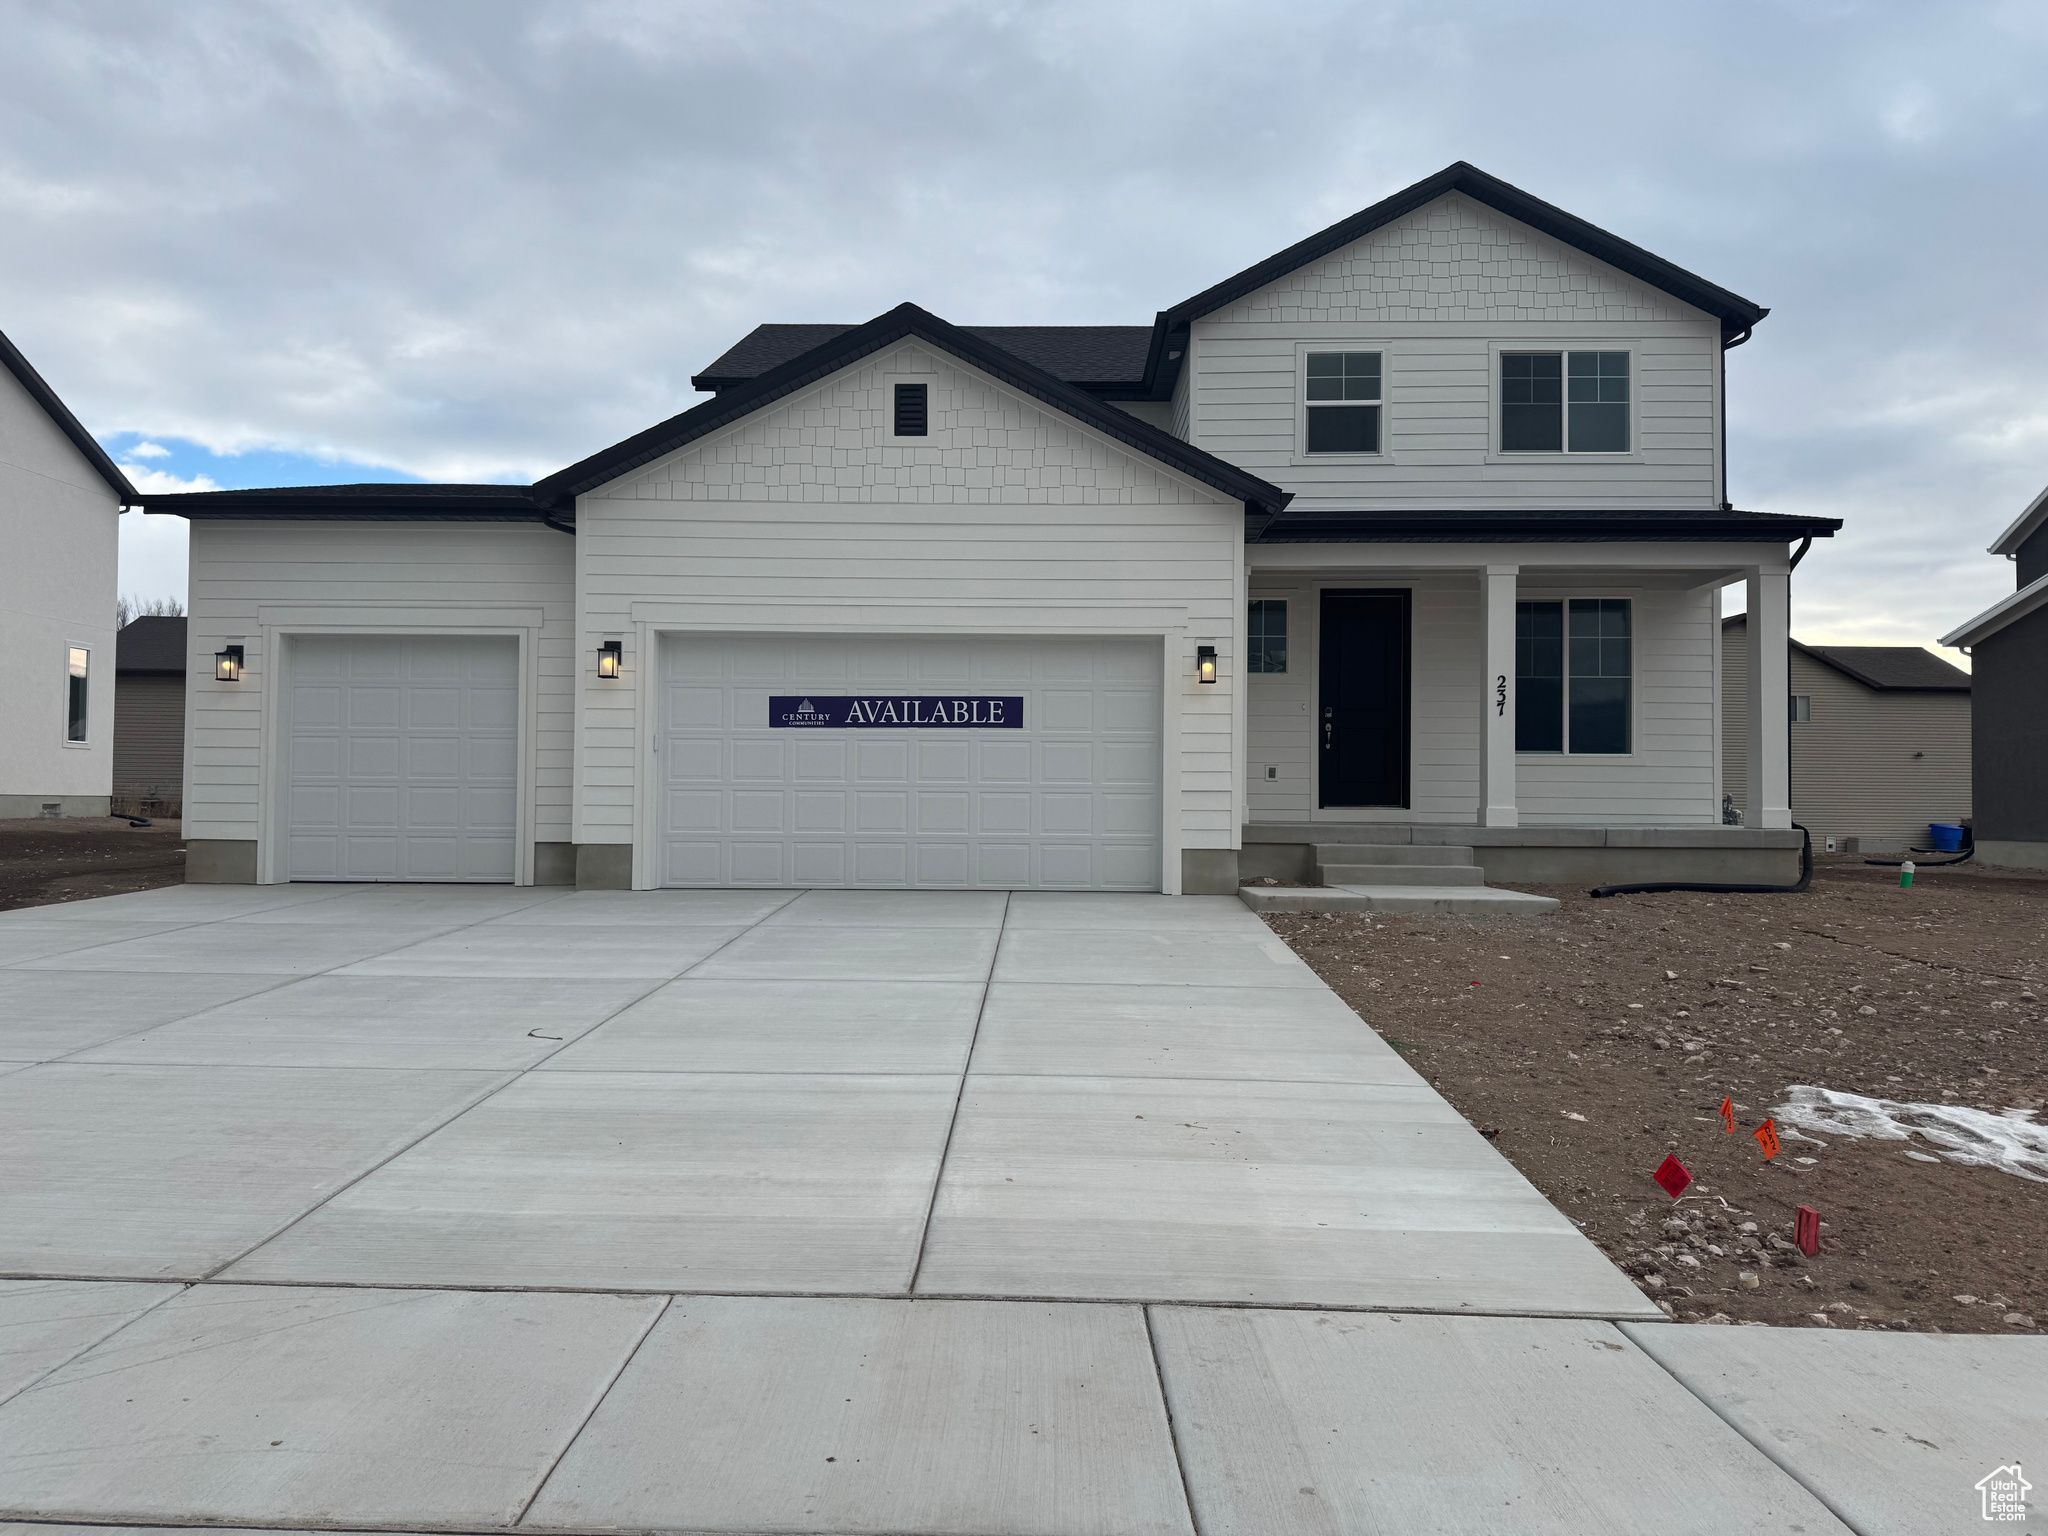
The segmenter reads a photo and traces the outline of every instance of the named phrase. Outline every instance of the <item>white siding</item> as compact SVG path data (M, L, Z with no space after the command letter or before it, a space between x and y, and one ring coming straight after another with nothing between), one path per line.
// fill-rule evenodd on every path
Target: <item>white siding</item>
M1253 573L1251 598L1286 598L1289 603L1289 672L1249 677L1251 820L1268 822L1311 819L1464 822L1476 820L1481 697L1479 592L1476 577L1463 573L1392 573L1364 571L1291 580L1278 573ZM1528 571L1520 587L1521 596L1629 596L1635 605L1635 752L1622 758L1521 756L1516 767L1520 818L1524 825L1689 825L1718 820L1714 798L1712 592L1555 585ZM1317 810L1314 783L1317 713L1317 621L1321 589L1404 587L1412 590L1411 810ZM1266 780L1266 765L1277 767L1278 780Z
M1710 507L1716 502L1718 320L1470 200L1451 194L1194 324L1191 441L1298 494L1295 508ZM1494 344L1611 348L1633 351L1634 450L1626 455L1501 455L1493 451ZM1304 461L1299 445L1300 343L1336 343L1385 353L1384 458Z
M118 541L118 498L9 371L0 367L0 548L7 552L0 564L0 797L0 816L36 814L43 801L96 801L110 795L115 707L115 603ZM89 648L88 739L84 746L67 743L67 655L74 644Z
M1229 675L1240 648L1241 505L926 348L906 342L579 501L582 651L615 634L627 640L627 678L615 686L588 681L581 696L579 843L629 843L645 816L642 713L648 704L635 678L652 632L667 630L924 632L1173 633L1178 655L1167 655L1167 819L1182 847L1234 848L1232 687L1191 684L1194 641L1216 639ZM890 440L888 415L891 375L929 379L932 437L918 444Z
M554 529L510 524L194 521L191 536L190 646L185 826L188 839L259 839L264 775L277 767L264 762L263 702L274 683L270 650L278 632L432 631L470 623L496 629L507 615L541 617L534 634L535 700L531 727L532 841L570 841L573 695L576 671L572 540ZM229 642L246 648L245 678L237 684L214 681L212 655Z

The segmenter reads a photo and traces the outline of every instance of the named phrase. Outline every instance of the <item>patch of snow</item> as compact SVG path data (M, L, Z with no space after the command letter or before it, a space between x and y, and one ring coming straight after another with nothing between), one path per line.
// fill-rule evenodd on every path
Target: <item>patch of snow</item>
M1781 1124L1827 1131L1838 1137L1906 1140L1915 1135L1939 1149L1950 1161L1994 1168L2037 1182L2048 1183L2048 1125L2036 1123L2034 1109L1979 1110L1952 1104L1905 1103L1797 1084L1787 1090L1788 1099L1770 1112Z

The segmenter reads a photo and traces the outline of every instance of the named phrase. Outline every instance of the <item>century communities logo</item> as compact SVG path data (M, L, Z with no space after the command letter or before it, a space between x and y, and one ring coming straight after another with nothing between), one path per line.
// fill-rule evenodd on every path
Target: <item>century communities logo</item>
M1024 699L1019 696L770 696L768 722L771 728L853 728L1022 729Z
M1986 1522L2023 1523L2027 1518L2025 1497L2032 1485L2022 1476L2020 1464L2015 1462L1995 1469L1974 1485L1982 1498L1982 1517Z

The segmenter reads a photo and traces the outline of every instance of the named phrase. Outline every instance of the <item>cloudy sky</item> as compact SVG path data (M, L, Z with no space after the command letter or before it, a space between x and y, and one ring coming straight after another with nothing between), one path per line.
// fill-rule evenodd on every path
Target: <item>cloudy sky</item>
M2048 480L2048 5L2006 4L1325 3L1321 0L860 0L321 3L0 0L0 323L146 489L416 478L526 481L695 402L687 378L759 321L857 321L910 298L960 323L1130 323L1461 157L1774 309L1751 343L1730 355L1732 494L1739 507L1844 517L1844 534L1815 548L1796 581L1795 632L1808 641L1925 643L2011 588L2011 568L1983 548ZM123 590L183 596L183 523L128 517Z

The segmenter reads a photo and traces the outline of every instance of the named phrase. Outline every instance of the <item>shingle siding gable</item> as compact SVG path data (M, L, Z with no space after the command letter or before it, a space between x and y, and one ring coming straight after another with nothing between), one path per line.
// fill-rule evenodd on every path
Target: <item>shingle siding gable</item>
M1216 312L1210 319L1238 323L1473 321L1661 322L1705 319L1699 311L1462 195L1450 194Z

